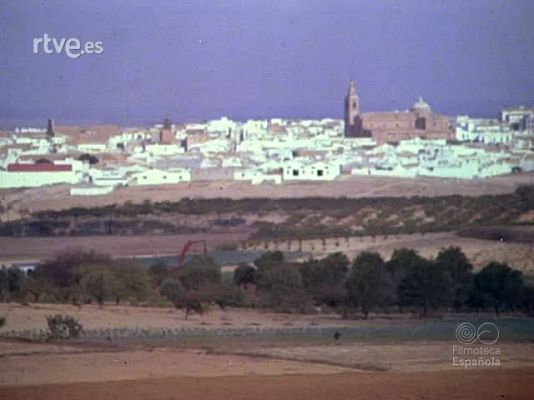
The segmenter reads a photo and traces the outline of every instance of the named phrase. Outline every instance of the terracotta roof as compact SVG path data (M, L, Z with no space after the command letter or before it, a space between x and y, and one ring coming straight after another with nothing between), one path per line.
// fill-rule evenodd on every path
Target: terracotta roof
M7 168L7 172L63 172L72 170L72 165L68 164L61 164L41 163L36 164L9 164Z

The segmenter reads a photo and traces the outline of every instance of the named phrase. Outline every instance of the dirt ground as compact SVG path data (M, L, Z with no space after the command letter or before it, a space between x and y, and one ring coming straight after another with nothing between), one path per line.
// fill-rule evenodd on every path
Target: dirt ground
M283 314L259 311L252 309L234 309L230 308L223 311L214 307L209 313L202 315L190 315L186 321L183 312L169 307L138 307L107 305L102 308L95 305L86 305L80 308L72 305L58 304L33 304L26 306L13 303L0 303L0 315L5 316L7 320L5 330L46 329L46 316L54 314L68 314L79 320L85 329L121 327L130 328L148 328L152 327L167 328L188 328L193 327L214 328L296 328L321 325L326 327L345 326L358 326L366 322L362 320L343 320L336 314L313 314L307 315ZM375 323L391 324L411 323L398 320L384 320Z
M116 306L112 305L106 306L101 309L97 306L89 305L79 308L75 306L55 304L33 304L29 306L23 306L16 304L0 304L0 314L7 317L7 329L13 330L34 329L42 329L46 328L45 319L46 315L61 313L73 315L86 329L120 327L140 328L159 327L171 328L182 327L194 327L199 326L216 328L226 326L238 327L257 326L267 326L278 327L290 322L295 326L304 326L319 321L313 316L296 316L292 318L288 315L271 313L261 313L251 310L239 310L229 309L223 312L217 310L201 316L193 314L185 321L183 312L169 308ZM332 316L331 325L341 321L338 317ZM320 323L328 323L328 317L322 317Z
M508 343L499 346L502 363L498 366L465 368L452 365L452 344L447 342L391 343L375 344L359 343L312 346L283 346L273 347L245 344L246 350L222 348L214 351L194 348L131 346L123 349L94 344L65 345L11 341L0 341L0 399L99 399L103 398L160 399L240 399L326 399L329 395L339 399L367 398L482 399L523 399L534 390L534 345L527 343Z
M152 201L174 201L184 197L197 198L216 198L220 197L236 199L246 197L291 198L306 196L331 197L347 197L351 198L368 197L443 196L451 195L478 196L488 194L500 194L513 192L519 185L534 183L534 173L526 173L514 175L475 180L440 179L436 178L418 178L414 179L387 177L345 176L338 180L329 182L310 182L288 183L281 185L260 185L254 186L245 182L227 181L195 182L186 184L127 187L121 188L110 194L102 196L70 196L68 186L54 186L22 190L0 190L0 194L5 198L6 202L15 204L14 210L18 209L18 205L25 205L30 211L51 210L75 207L90 207L129 201L138 202L148 199Z
M86 348L81 353L75 348L66 347L50 350L32 350L33 345L25 344L26 353L10 354L2 350L3 356L0 360L0 392L2 385L26 385L58 383L116 381L138 379L161 378L177 376L192 376L199 377L245 375L268 375L301 373L306 374L326 374L350 371L350 368L294 361L262 358L234 355L212 355L203 350L187 349L173 349L159 348L146 350L142 349L128 351L110 351ZM5 346L0 341L0 350Z
M267 345L240 349L227 348L219 351L215 350L216 353L238 354L304 362L312 362L329 365L333 365L365 371L390 371L407 372L451 370L454 342L434 341L398 342L391 342L375 343L371 342L337 343L330 345L297 345L271 346ZM499 345L499 353L500 368L534 367L534 344L528 343L505 343Z
M520 399L528 399L534 392L534 343L527 341L498 341L500 366L457 367L452 363L454 340L388 340L352 341L347 338L326 341L248 340L247 336L229 342L213 336L208 343L168 342L111 342L107 341L35 342L4 338L0 340L0 399L151 399L329 399ZM261 312L256 310L214 310L208 314L184 319L183 314L169 308L128 307L124 306L85 306L80 309L74 306L45 304L33 305L0 304L0 315L7 316L7 330L45 328L45 316L54 313L69 314L80 320L84 328L129 327L199 327L212 328L281 327L367 327L376 328L398 326L407 329L426 322L399 316L394 319L376 317L370 320L343 320L335 315L296 315Z
M251 374L222 376L199 377L177 376L172 377L96 382L83 382L55 384L0 387L0 399L34 399L47 400L78 399L82 400L97 399L125 398L130 400L147 399L156 400L170 399L181 400L200 399L204 400L241 399L253 400L258 399L280 400L285 399L335 400L373 399L424 399L428 400L447 399L489 400L496 399L531 399L534 392L534 368L519 368L521 369L431 371L424 371L416 373L406 372L364 372L313 374L302 372L295 374L284 374L279 372L274 375Z

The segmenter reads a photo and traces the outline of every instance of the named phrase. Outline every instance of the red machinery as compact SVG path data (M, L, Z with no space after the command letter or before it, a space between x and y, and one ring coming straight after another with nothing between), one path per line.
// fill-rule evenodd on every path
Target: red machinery
M178 262L178 268L179 268L183 267L186 255L190 251L191 247L197 244L202 244L203 246L203 254L205 255L207 252L207 244L206 240L191 240L193 241L188 241L183 248L180 254ZM197 252L195 251L195 253L199 253Z

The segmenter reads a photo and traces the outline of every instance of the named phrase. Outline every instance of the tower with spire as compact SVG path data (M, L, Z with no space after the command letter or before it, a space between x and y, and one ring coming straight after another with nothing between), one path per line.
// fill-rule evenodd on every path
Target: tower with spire
M345 98L344 109L344 128L345 136L351 136L355 134L357 129L357 125L356 120L359 115L359 111L360 101L356 91L355 84L353 80L351 80L349 86L348 92Z
M49 117L47 124L47 129L46 133L49 138L51 138L55 136L55 126L54 119L50 118Z

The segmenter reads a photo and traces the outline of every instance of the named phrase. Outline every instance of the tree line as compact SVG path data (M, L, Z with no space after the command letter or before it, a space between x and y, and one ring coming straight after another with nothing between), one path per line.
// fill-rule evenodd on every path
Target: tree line
M425 258L412 249L397 249L387 262L379 253L363 251L351 263L343 253L333 253L321 259L311 259L300 262L288 261L280 251L266 252L249 264L240 264L229 279L225 279L219 266L210 257L194 256L181 269L173 268L163 262L156 262L148 268L132 262L116 260L101 254L79 251L66 252L42 263L28 276L15 268L3 268L0 272L0 301L73 303L81 307L88 303L105 304L110 302L134 304L171 305L184 311L186 317L193 313L203 313L213 306L224 308L228 306L255 307L284 312L312 312L323 311L336 312L345 317L358 313L367 318L371 312L402 312L417 313L424 316L438 312L469 312L492 311L498 315L504 312L522 312L534 316L534 287L526 284L523 274L504 263L491 262L477 272L459 247L442 249L435 259Z
M295 263L285 261L282 252L268 252L256 260L254 266L242 265L237 268L234 277L237 284L256 283L260 300L270 307L281 309L303 308L309 305L334 309L346 316L357 310L366 318L371 311L394 312L417 312L424 316L432 312L467 312L492 311L498 314L508 311L522 311L528 314L534 314L534 288L525 284L522 272L511 268L505 263L491 262L477 272L473 272L473 266L459 247L451 247L441 250L436 259L428 259L418 254L415 250L403 248L395 250L389 260L385 261L379 253L363 251L351 263L343 253L334 253L322 259Z

